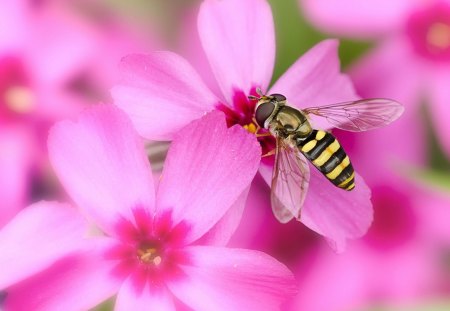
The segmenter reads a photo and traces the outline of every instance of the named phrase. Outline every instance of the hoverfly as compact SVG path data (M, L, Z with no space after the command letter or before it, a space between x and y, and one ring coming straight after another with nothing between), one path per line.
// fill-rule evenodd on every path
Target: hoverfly
M308 161L312 163L326 178L336 186L344 190L350 191L355 188L355 172L348 156L336 138L327 131L315 129L310 125L309 118L313 116L323 117L332 125L337 128L355 132L366 131L384 126L395 120L402 114L404 109L402 105L390 99L365 99L328 105L324 106L307 108L299 110L286 105L286 97L280 94L264 95L258 88L257 92L260 97L248 96L253 100L258 100L255 110L255 120L259 127L269 130L270 135L276 138L275 163L272 177L271 196L271 204L275 217L282 223L286 223L293 218L300 219L300 213L303 206L308 188L310 175Z

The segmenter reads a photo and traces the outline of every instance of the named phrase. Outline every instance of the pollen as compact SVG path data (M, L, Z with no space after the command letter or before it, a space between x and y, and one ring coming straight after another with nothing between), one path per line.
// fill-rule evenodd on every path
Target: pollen
M431 48L443 50L449 48L450 46L450 25L443 23L438 22L432 25L431 26L428 30L426 39Z
M255 134L257 130L257 128L255 124L254 123L250 123L248 124L243 126L247 131L253 134Z
M4 94L5 101L8 108L17 113L23 114L28 113L32 111L34 107L34 96L32 92L29 88L21 86L15 86L8 88Z
M145 264L152 264L156 266L158 266L161 264L162 260L161 256L158 255L157 250L156 248L151 247L149 248L141 248L137 250L137 255L140 261Z

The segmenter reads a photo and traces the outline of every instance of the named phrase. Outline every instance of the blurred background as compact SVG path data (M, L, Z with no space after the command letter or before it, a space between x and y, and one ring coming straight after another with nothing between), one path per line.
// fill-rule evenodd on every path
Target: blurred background
M447 1L366 0L362 5L360 0L270 0L276 29L277 53L274 81L300 56L321 40L331 37L341 38L340 55L343 71L349 72L361 97L388 97L403 102L407 111L400 121L387 128L367 133L335 133L351 157L356 169L366 180L373 191L374 223L365 237L350 242L345 253L336 255L319 236L298 223L279 224L272 216L268 189L260 177L256 178L242 222L230 245L265 251L287 265L295 274L299 283L299 295L284 306L285 310L331 311L450 310L450 121L450 6ZM48 129L58 120L75 117L83 108L102 102L111 102L109 90L118 78L117 65L121 58L130 53L146 53L156 49L173 50L204 66L206 61L197 55L196 18L199 0L151 0L7 1L0 2L0 228L21 209L38 200L64 199L65 195L52 173L46 154L46 140ZM159 164L163 162L165 145L157 144L148 148L153 163ZM106 301L98 310L110 310L111 303Z

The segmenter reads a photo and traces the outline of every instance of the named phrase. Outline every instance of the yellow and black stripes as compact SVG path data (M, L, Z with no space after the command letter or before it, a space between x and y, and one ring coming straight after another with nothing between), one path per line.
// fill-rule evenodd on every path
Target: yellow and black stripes
M297 145L299 149L305 156L315 166L335 185L340 188L350 191L355 187L354 179L355 173L349 158L339 143L333 135L327 132L319 130L313 130L309 136L303 139L299 138L297 140Z

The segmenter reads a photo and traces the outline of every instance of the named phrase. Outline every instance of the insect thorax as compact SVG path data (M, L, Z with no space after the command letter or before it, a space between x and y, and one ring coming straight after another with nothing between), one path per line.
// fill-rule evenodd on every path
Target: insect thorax
M306 138L312 131L311 125L304 114L300 111L296 109L289 106L282 106L274 117L271 123L271 129L276 132L276 134L281 136L285 138L292 135L301 138Z

